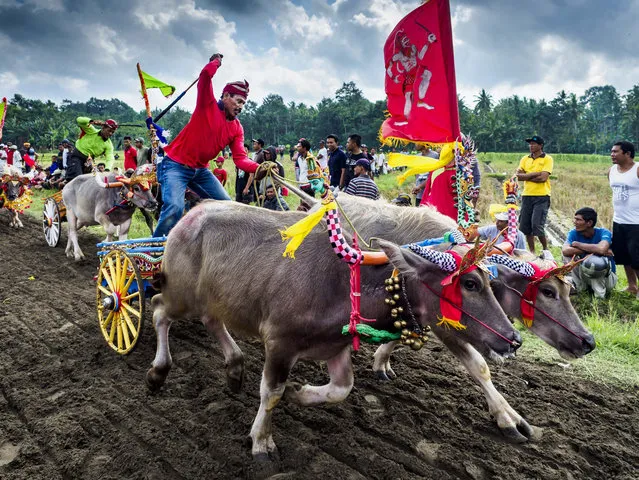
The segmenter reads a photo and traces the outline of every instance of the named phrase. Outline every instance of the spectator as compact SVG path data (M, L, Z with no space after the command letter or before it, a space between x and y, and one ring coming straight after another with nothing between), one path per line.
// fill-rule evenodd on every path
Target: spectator
M288 145L287 147L289 148L289 158L291 162L293 161L293 157L296 152L295 148L292 146Z
M525 182L522 194L522 200L520 216L520 229L525 234L530 251L535 254L535 236L539 239L543 251L547 251L548 247L545 232L545 226L550 203L551 186L549 178L553 169L553 159L543 151L544 141L542 137L535 135L525 140L529 145L530 154L521 158L517 172L517 179Z
M235 187L236 193L236 201L247 204L253 202L255 198L253 184L253 173L248 173L242 170L236 165L236 183ZM244 151L248 157L248 144L244 144Z
M101 162L97 164L97 171L101 173L104 173L106 170L106 164Z
M341 178L345 175L347 158L345 154L338 146L339 140L336 135L331 134L327 136L326 143L328 151L328 162L330 182L329 181L331 187L339 187Z
M374 159L372 154L370 153L369 152L367 145L363 144L362 143L361 149L362 147L362 152L363 152L366 159L369 160L369 163L373 162ZM372 164L371 166L371 172L372 170Z
M0 144L0 172L2 172L7 164L7 159L8 155L7 152L8 150L5 144Z
M355 166L358 160L366 158L361 148L361 136L357 134L353 134L348 137L346 148L348 152L345 171L340 181L340 190L344 190L348 185L352 178L356 177Z
M263 150L264 156L264 161L271 161L277 164L278 170L278 175L285 178L285 173L283 165L277 160L277 156L276 147L271 146ZM260 183L259 190L259 194L262 195L264 194L264 187L272 186L272 182L270 177L265 177Z
M314 191L308 182L308 160L312 159L316 161L310 153L311 145L309 141L303 138L297 143L298 156L297 160L299 168L299 182L303 184L300 187L304 192L312 196L316 196Z
M16 168L22 173L22 157L18 149L17 145L11 145L9 150L7 163L14 166Z
M322 171L326 170L328 166L328 152L323 139L319 143L319 149L317 157L316 157Z
M71 152L73 145L68 139L63 139L61 143L62 143L63 148L61 161L62 159L61 168L64 170L68 169L67 168L67 160L70 152Z
M481 227L477 230L482 240L491 240L500 235L496 243L501 243L506 241L505 236L501 233L508 225L508 212L503 212L495 214L495 224ZM514 247L516 249L525 250L526 248L524 235L521 231L517 230L517 236Z
M132 139L130 136L126 136L123 138L124 152L124 171L131 169L135 170L138 166L137 161L137 156L138 152L135 147L132 146Z
M52 161L51 165L48 170L50 176L51 175L52 175L54 171L60 168L60 165L61 157L57 155L52 155Z
M612 236L611 232L604 228L595 227L597 220L597 212L588 206L580 209L575 213L573 221L575 228L570 231L562 248L562 254L567 262L573 257L582 258L589 254L587 259L576 267L571 274L572 281L577 291L584 291L590 288L596 298L605 298L606 294L612 290L617 283L616 266L611 250Z
M410 207L412 205L412 201L411 196L405 193L400 193L397 197L392 200L391 203L398 206L406 207Z
M263 148L265 144L264 140L260 138L256 139L252 140L253 155L252 160L256 163L261 164L264 160L264 152ZM276 159L271 159L274 161Z
M280 197L273 185L269 185L266 189L264 202L263 207L270 210L279 211L288 211L289 207L285 200Z
M374 156L376 165L377 175L387 174L386 173L385 164L386 160L385 155L381 149L380 149L378 153Z
M219 156L215 161L216 167L213 171L213 173L223 186L225 186L227 182L227 178L228 176L227 171L223 168L224 160L224 156Z
M639 274L639 163L635 162L635 147L631 142L621 141L614 144L611 150L611 159L613 164L608 173L609 180L613 195L613 233L612 248L616 263L624 266L628 281L627 291L635 294L639 300L639 291L637 283L637 278Z
M379 199L380 195L379 190L374 181L370 177L369 173L371 169L370 162L366 159L359 159L356 163L354 170L355 172L355 176L349 183L345 191L349 195L359 196L375 200Z
M135 148L137 152L136 155L136 165L134 169L144 164L151 163L151 152L149 147L144 147L144 140L141 136L135 139ZM125 171L128 169L125 165Z
M47 174L44 170L40 165L35 165L35 172L32 178L29 183L32 188L38 190L43 188L43 185L47 178Z

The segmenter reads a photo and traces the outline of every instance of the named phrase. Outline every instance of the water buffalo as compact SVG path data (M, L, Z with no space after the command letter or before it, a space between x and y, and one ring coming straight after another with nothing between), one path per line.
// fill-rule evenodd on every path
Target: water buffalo
M261 403L250 433L254 458L266 459L275 449L271 428L272 412L282 397L306 405L340 402L347 397L354 383L350 352L351 338L342 334L342 327L348 323L351 309L348 265L337 258L329 244L326 225L317 225L297 251L295 260L281 258L284 250L279 230L305 217L303 212L275 212L230 202L205 201L185 215L167 237L160 280L161 292L153 298L153 318L157 336L156 356L146 378L149 388L158 389L164 384L172 364L168 340L169 325L177 319L197 317L220 342L227 366L227 382L234 391L241 387L243 376L243 354L226 329L245 336L261 338L265 347L265 361L260 390ZM465 330L432 327L437 335L474 375L486 377L481 354L497 357L512 354L519 345L520 336L500 308L490 288L488 274L478 269L460 276ZM385 302L385 280L396 267L405 280L405 296L421 326L438 324L440 282L449 275L433 263L410 251L388 242L379 242L392 264L361 267L361 314L375 320L375 328L393 330L393 319ZM326 385L295 388L286 383L290 371L297 360L327 361L330 382ZM532 434L532 428L497 394L502 405L495 413L499 425L507 436L524 439ZM257 284L252 280L266 271L279 281ZM474 320L465 312L473 312Z
M73 256L76 261L85 257L78 244L77 231L80 227L100 224L105 230L107 235L105 241L110 242L119 227L119 240L125 240L131 223L131 219L136 207L149 210L154 210L157 204L151 193L150 187L154 180L154 175L148 173L148 169L143 165L129 178L116 177L112 173L105 176L90 174L86 174L78 176L65 186L62 192L63 199L66 209L69 228L69 236L66 249L67 257Z
M11 204L27 193L27 186L30 180L26 177L21 175L20 171L15 169L7 169L0 179L0 208L4 207L9 211L11 220L8 226L15 228L23 228L23 224L19 217L20 211Z
M340 193L339 199L340 204L364 240L375 236L401 244L416 242L429 238L436 238L456 228L456 223L448 217L440 214L430 207L414 208L398 207L383 201L373 201ZM582 357L592 351L595 347L594 337L585 327L571 304L569 297L569 286L556 277L551 277L539 284L535 314L532 322L526 325L530 331L558 350L564 358L571 359ZM498 269L499 275L490 282L498 301L507 315L514 319L522 319L521 304L521 297L530 281L517 270L499 264ZM520 260L532 263L543 270L551 267L552 263L524 251L516 251L515 256ZM383 372L383 368L376 364L375 370ZM385 345L382 350L391 348Z

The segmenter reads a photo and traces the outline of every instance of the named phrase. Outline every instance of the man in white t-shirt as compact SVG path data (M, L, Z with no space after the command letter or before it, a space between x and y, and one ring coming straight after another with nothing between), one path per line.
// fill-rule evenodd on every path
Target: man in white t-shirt
M621 141L614 144L611 150L611 159L613 164L608 173L609 180L613 195L613 214L612 249L616 264L624 266L628 282L627 291L636 294L639 300L639 291L637 280L639 273L639 163L635 162L635 147L631 142Z
M385 156L382 150L378 150L380 151L378 153L374 155L374 159L376 166L377 174L380 175L384 173L386 173L383 168L385 161Z
M319 150L316 158L319 164L321 169L324 170L328 167L328 152L323 139L319 143Z

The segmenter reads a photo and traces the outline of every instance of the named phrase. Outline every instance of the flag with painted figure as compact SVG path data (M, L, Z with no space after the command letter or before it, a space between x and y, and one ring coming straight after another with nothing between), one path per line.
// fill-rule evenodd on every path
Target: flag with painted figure
M7 101L6 97L2 97L2 101L0 104L0 141L2 138L2 134L6 116L7 105Z
M391 145L406 144L411 142L433 146L442 146L460 139L460 130L457 97L450 9L449 0L427 0L401 20L389 35L384 47L385 87L389 117L384 121L380 131L380 138L383 144Z
M176 87L168 84L154 77L143 71L140 72L143 78L146 89L156 88L160 89L161 93L166 97L170 96L176 91Z

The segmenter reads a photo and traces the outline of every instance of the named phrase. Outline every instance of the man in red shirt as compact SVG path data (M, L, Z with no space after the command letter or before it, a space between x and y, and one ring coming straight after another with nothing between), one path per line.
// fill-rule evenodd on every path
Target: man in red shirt
M137 151L132 145L132 139L130 136L126 136L123 138L124 152L124 170L133 169L134 171L137 167Z
M164 148L165 156L159 167L158 177L162 186L162 196L163 204L154 237L166 236L183 214L185 205L184 196L187 187L203 198L211 198L221 200L231 200L221 183L208 168L210 160L229 145L235 165L246 172L253 173L260 167L257 163L250 161L244 149L244 131L237 117L245 104L249 90L248 82L240 81L227 84L224 88L220 99L216 101L211 82L212 78L221 64L222 54L214 54L207 65L201 71L197 86L198 92L196 106L189 122L171 143ZM266 166L260 170L266 171Z

